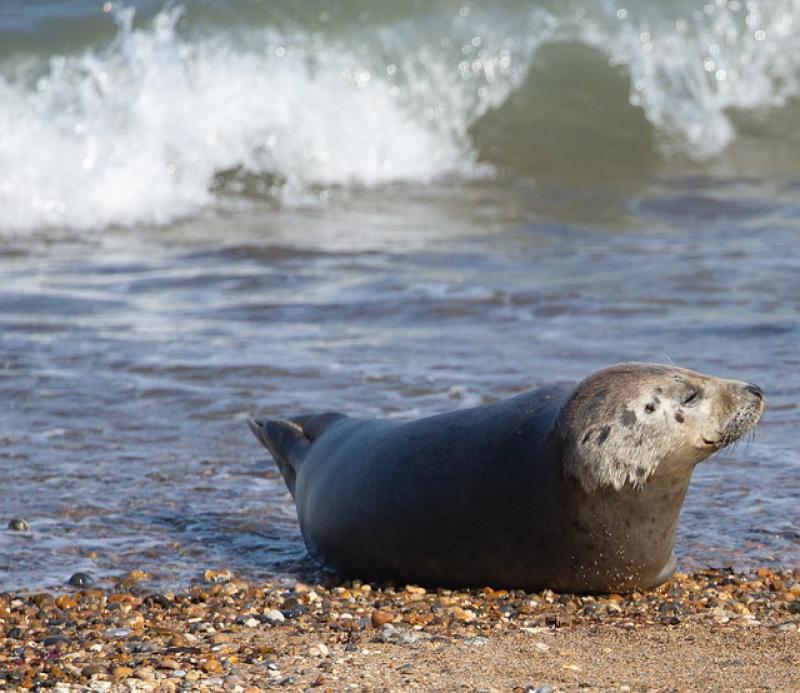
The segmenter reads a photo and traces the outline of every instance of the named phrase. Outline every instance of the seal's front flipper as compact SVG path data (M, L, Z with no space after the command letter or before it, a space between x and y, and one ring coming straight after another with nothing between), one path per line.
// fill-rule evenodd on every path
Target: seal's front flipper
M307 453L311 443L304 433L301 425L293 421L282 419L250 419L248 423L251 430L257 438L271 453L281 473L290 492L294 495L297 468Z

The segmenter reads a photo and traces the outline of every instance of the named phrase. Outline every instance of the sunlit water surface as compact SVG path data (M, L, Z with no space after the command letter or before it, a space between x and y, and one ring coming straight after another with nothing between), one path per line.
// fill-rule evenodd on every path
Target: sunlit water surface
M630 187L557 187L497 178L485 181L340 192L324 204L291 210L253 207L239 212L211 213L167 227L74 234L44 234L6 240L0 263L0 463L4 479L2 519L25 518L30 532L0 532L0 585L3 589L59 585L80 569L105 578L136 568L150 571L158 584L185 585L207 568L226 567L250 578L315 574L302 546L292 503L270 460L248 431L244 420L253 413L286 414L338 409L355 415L413 417L484 402L549 382L580 379L601 366L625 360L667 361L716 375L756 382L766 391L768 410L754 442L699 465L684 507L677 543L681 565L797 565L800 560L798 421L800 277L797 246L800 221L799 186L726 179L656 180Z

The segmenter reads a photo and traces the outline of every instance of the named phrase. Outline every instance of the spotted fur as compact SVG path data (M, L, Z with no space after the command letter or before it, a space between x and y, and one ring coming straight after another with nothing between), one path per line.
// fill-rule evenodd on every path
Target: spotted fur
M606 485L618 490L627 484L640 489L656 474L684 473L700 461L755 429L763 412L763 398L745 383L711 377L685 369L651 364L627 363L610 367L597 372L579 384L560 413L554 431L563 446L565 471L576 478L588 493Z

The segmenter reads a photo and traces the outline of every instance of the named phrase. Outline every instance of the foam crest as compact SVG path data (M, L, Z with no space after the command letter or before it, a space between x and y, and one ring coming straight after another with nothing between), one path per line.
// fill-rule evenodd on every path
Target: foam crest
M782 107L800 92L800 43L797 38L800 27L800 2L796 0L720 0L705 5L701 3L669 20L644 16L633 18L620 2L610 3L608 14L618 20L616 28L588 25L583 39L610 52L612 64L627 66L631 81L631 104L643 109L648 119L660 132L663 148L668 153L678 151L700 161L719 154L735 139L737 133L731 116L733 111L751 111Z
M371 186L392 181L426 182L449 173L472 175L480 172L465 132L475 114L503 99L514 84L510 79L477 80L469 89L453 88L453 71L438 68L433 55L427 75L413 73L427 56L411 52L402 63L378 71L353 53L313 35L286 36L267 29L247 46L236 46L222 35L184 40L175 32L181 9L160 12L150 28L132 30L133 11L118 13L119 34L110 46L71 57L54 57L33 86L23 78L0 80L0 171L0 230L16 232L43 227L93 229L116 225L160 224L218 202L219 187L230 192L256 178L256 192L277 195L284 202L306 201L320 187L347 185Z
M651 137L619 137L625 118L565 130L577 102L565 99L575 67L566 60L547 77L552 92L521 89L541 47L555 43L588 45L598 50L574 52L579 70L602 83L613 64L630 76L629 102L608 110L586 102L586 112L626 114L640 108L656 132L662 155L686 154L700 163L722 155L737 138L737 116L745 111L759 115L749 130L784 143L786 125L769 120L769 110L788 106L800 93L800 0L717 0L712 3L641 4L627 10L622 0L602 0L592 4L548 3L532 8L514 2L455 6L443 2L424 9L408 9L408 19L343 22L342 26L313 29L301 20L279 24L220 26L211 19L182 20L181 7L160 11L148 25L133 27L133 9L115 11L118 32L110 43L45 61L6 56L0 68L0 235L44 228L99 229L115 225L162 224L208 207L256 199L283 204L318 202L339 186L373 186L397 181L425 184L445 176L477 176L490 170L485 162L498 161L519 172L550 174L547 157L538 156L542 139L570 138L554 156L575 158L579 169L591 152L616 153L622 140L636 148L651 147ZM495 129L472 141L473 126L491 109L499 109ZM621 98L599 91L590 98ZM563 80L558 69L573 69Z

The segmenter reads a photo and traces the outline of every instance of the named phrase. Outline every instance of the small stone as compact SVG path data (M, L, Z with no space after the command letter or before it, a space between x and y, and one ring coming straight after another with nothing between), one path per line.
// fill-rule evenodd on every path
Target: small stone
M266 614L266 618L271 622L279 623L285 621L285 617L281 611L277 609L272 609Z
M261 624L260 623L257 619L250 617L244 623L245 626L249 628L254 628ZM282 613L281 616L282 618Z
M134 676L144 681L149 681L155 679L155 669L151 666L145 666L147 665L137 667L134 672Z
M68 582L69 585L77 588L83 588L92 586L95 582L94 577L90 573L84 572L75 572L70 578Z
M106 669L104 666L97 664L93 664L83 667L81 670L81 676L88 678L90 678L95 675L102 674L106 674Z
M204 573L204 579L206 583L217 584L222 584L227 583L234 579L234 573L229 570L216 571L212 570L206 570Z
M17 627L13 627L6 632L5 637L11 639L21 639L23 635L23 631Z
M787 608L790 613L795 614L800 614L800 599L798 599L788 604Z
M730 618L724 608L719 606L712 609L712 615L714 619L723 624L729 622Z
M213 658L209 658L201 664L201 669L205 672L209 674L214 674L219 673L223 671L223 666L217 659Z
M123 666L116 666L112 671L112 676L117 679L122 679L132 677L135 671L132 668Z
M474 646L485 646L489 641L487 637L481 636L476 636L474 637L468 637L463 640L464 644Z
M432 637L427 633L404 628L395 628L390 624L386 624L377 633L377 640L384 643L403 645L412 645L416 644L422 640L428 640Z
M55 599L55 604L59 609L64 610L72 609L77 607L78 603L73 595L63 594L65 595L61 595Z
M144 601L150 605L157 605L161 607L166 609L170 607L170 600L164 595L159 593L155 593L147 596Z
M149 579L150 575L146 572L140 569L136 569L131 571L126 575L127 579L135 582Z
M70 644L70 640L68 637L58 634L46 637L42 642L45 647L56 646L64 646Z
M164 657L158 662L157 667L161 669L166 669L175 671L180 668L179 664L173 659L169 657Z
M107 600L109 604L115 603L122 604L135 604L140 601L130 593L117 593L109 596Z
M394 620L394 615L388 612L379 609L375 609L372 613L371 618L371 623L374 628L379 628L385 624L390 622Z
M127 628L111 628L104 631L103 636L107 639L123 639L127 638L131 635L133 631Z
M322 657L326 657L330 655L330 650L325 644L321 643L316 644L311 646L308 651L310 656Z
M25 520L18 518L14 518L9 521L7 526L9 530L16 531L26 531L30 529L29 524Z
M470 622L474 621L477 617L475 612L471 610L462 608L457 606L453 606L455 607L451 607L449 611L455 620L462 622Z

